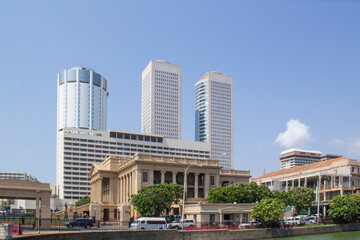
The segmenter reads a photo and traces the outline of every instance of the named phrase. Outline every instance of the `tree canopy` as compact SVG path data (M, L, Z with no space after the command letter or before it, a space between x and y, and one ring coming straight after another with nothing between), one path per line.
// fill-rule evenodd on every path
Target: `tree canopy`
M330 200L329 205L330 209L329 210L329 214L333 219L335 223L339 223L356 222L358 214L359 216L360 214L360 196L359 194L356 194L352 195L347 195L341 196L339 195Z
M173 203L177 204L183 196L183 186L171 183L171 184L164 183L162 184L157 184L143 187L139 190L137 194L131 195L131 203L140 214L142 216L158 216L165 210L169 211Z
M88 196L86 196L80 199L76 202L76 206L80 206L90 203L90 197Z
M217 187L210 190L208 194L208 202L211 203L253 203L257 202L266 197L271 197L272 195L271 191L268 187L264 186L259 186L253 182L246 185L242 184L235 185L231 185L224 187Z
M289 190L288 193L288 201L289 205L291 205L295 207L297 213L301 214L301 211L308 209L311 205L312 203L315 199L315 194L313 189L304 187L296 187L294 188Z
M256 205L252 208L252 212L251 217L252 219L256 219L263 223L265 223L273 221L278 221L282 219L282 215L284 210L284 204L280 199L272 198L264 198Z

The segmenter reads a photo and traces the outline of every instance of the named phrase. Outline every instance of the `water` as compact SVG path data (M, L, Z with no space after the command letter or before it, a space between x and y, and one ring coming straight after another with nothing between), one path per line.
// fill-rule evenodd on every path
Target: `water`
M286 240L346 240L359 240L360 238L360 231L353 231L349 232L340 232L324 234L309 235L292 237L277 238L277 239Z

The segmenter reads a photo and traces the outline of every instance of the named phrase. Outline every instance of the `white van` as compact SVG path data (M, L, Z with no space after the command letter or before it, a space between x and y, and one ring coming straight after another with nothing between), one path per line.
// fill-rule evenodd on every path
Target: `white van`
M157 217L142 217L140 218L139 218L131 224L130 229L134 230L147 229L166 229L166 225L167 223L165 218Z

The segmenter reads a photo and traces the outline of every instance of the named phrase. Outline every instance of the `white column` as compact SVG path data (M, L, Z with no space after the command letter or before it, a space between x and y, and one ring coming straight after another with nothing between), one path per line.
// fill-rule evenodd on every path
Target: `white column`
M209 189L210 185L210 175L207 173L205 173L205 181L204 185L205 184L204 188L205 194L205 198L206 198L208 197L208 193L210 188Z
M176 176L177 172L172 172L173 182L175 185L176 183Z
M165 175L166 171L161 171L161 183L165 183Z
M198 198L198 183L199 173L195 173L194 175L195 179L195 187L194 185L195 189L193 190L195 190L194 195L195 198Z

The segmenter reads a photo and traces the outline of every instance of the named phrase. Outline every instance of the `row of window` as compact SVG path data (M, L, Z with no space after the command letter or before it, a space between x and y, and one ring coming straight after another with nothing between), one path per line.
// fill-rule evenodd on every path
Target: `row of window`
M172 148L159 146L141 145L125 143L119 143L103 141L95 141L95 143L102 144L109 144L121 146L137 147L142 148L167 150L172 151L181 152L202 153L207 153L209 152L205 151L186 149ZM65 145L70 146L93 147L101 149L116 149L121 150L125 149L127 150L129 149L116 147L102 145L82 144L71 142L65 142ZM79 141L79 139L75 138L65 138L66 141ZM81 139L81 142L86 142L86 139ZM140 149L131 149L131 151L137 151ZM88 141L93 143L94 143L93 139ZM80 147L80 151L82 151L81 149Z

